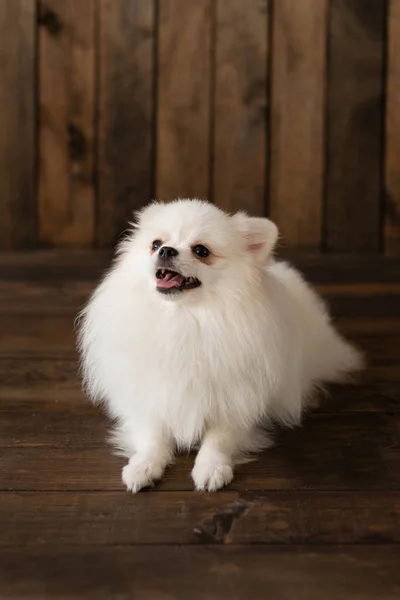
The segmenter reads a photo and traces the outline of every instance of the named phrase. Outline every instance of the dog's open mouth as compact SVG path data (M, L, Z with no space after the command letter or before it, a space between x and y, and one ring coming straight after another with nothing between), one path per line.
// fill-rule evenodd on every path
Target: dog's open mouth
M179 273L165 268L161 268L156 271L156 280L157 290L162 293L172 293L196 288L201 285L201 281L194 277L185 277Z

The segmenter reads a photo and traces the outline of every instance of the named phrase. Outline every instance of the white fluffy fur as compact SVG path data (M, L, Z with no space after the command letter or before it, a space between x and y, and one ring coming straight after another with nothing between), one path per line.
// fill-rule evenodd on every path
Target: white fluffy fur
M295 269L283 262L274 262L272 253L277 237L276 226L267 219L251 218L242 213L231 217L211 204L196 200L181 200L168 204L154 203L140 213L137 225L120 248L117 259L83 311L79 338L84 379L88 394L94 402L103 402L117 423L116 441L131 458L123 471L123 479L128 489L134 492L160 478L176 449L187 449L200 444L192 475L197 489L215 490L232 481L234 464L247 454L267 445L268 439L262 435L260 425L272 419L290 425L299 424L302 411L315 388L325 382L339 381L348 373L361 367L361 357L333 328L323 302L310 288ZM186 276L195 276L201 280L202 286L167 298L155 289L156 254L149 250L155 238L178 250L177 269ZM193 255L190 247L200 242L213 251L212 264L205 264Z

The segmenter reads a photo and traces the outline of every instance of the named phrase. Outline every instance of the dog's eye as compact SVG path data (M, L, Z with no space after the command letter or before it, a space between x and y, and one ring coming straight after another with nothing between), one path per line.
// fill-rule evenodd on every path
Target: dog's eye
M157 239L152 242L152 250L155 251L159 249L161 247L162 243L161 241Z
M201 258L207 258L210 254L210 250L209 252L208 248L203 245L195 245L192 250L194 254Z

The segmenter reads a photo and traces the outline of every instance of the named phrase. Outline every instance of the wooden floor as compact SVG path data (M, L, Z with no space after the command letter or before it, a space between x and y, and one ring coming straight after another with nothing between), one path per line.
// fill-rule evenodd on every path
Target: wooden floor
M124 491L119 477L124 461L112 455L105 442L107 422L103 415L84 401L77 378L73 328L74 315L92 289L105 261L103 255L40 253L29 255L4 255L0 257L0 471L0 597L18 599L84 599L203 600L260 599L285 600L400 600L400 265L394 261L345 259L305 259L302 266L331 304L339 327L368 353L369 366L361 385L332 388L332 398L306 417L302 428L278 433L275 447L267 451L255 462L239 467L233 484L220 494L194 493L190 476L193 457L181 457L168 471L163 482L153 490L133 496Z

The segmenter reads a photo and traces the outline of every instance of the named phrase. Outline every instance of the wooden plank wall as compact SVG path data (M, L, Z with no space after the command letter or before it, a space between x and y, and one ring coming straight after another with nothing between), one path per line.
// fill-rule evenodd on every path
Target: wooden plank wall
M114 244L134 210L155 197L167 200L177 196L206 197L227 210L246 209L254 214L270 216L280 227L284 246L323 252L400 255L400 0L184 0L0 0L0 247L4 249L46 247L108 247Z

